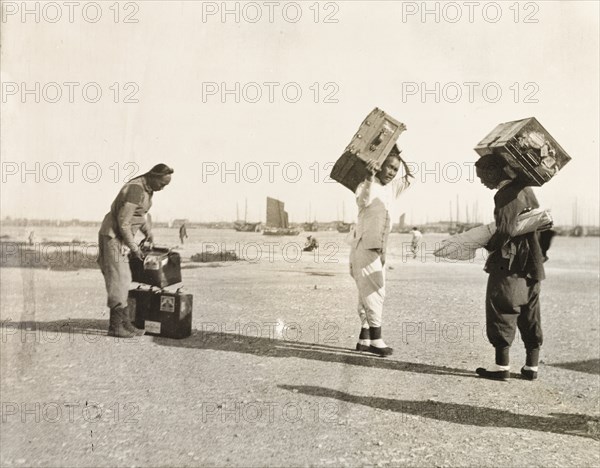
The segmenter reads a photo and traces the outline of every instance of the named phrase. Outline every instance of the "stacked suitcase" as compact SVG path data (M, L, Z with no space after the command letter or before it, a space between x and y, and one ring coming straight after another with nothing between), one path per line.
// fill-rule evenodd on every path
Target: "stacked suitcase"
M129 314L131 320L137 328L145 329L146 333L163 337L180 339L191 336L193 296L182 291L182 287L167 289L167 287L181 283L181 259L179 254L167 248L155 248L145 253L144 261L137 258L130 258L130 267L133 281L140 284L129 291Z

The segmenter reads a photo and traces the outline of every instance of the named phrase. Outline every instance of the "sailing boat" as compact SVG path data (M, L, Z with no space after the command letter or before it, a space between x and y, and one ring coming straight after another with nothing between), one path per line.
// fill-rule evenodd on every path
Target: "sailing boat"
M352 223L347 223L343 221L339 221L336 227L338 232L343 233L349 233L352 227ZM343 203L342 207L343 213L342 217L345 221L345 205ZM339 210L338 212L338 217L339 215Z
M409 230L406 226L406 220L405 222L406 217L406 213L402 213L399 218L399 222L398 224L397 231L395 232L402 233L407 233L410 231Z
M469 216L469 207L467 203L465 206L466 219L466 223L460 222L458 220L459 212L457 208L457 214L456 233L459 234L470 230L476 227L482 226L484 224L475 221L471 222ZM457 194L457 207L458 205L458 196ZM475 213L475 211L472 212Z
M245 201L245 206L244 221L239 221L239 217L240 216L236 216L238 220L234 222L234 229L239 232L259 232L261 223L260 222L254 223L247 223L247 197Z
M300 231L289 227L288 214L284 209L284 203L273 198L267 197L266 226L262 233L265 235L273 235L277 236L290 235L298 235Z
M303 230L306 232L317 232L319 227L317 222L315 221L317 220L310 221L311 217L311 206L309 203L309 210L308 219L309 221L303 224Z

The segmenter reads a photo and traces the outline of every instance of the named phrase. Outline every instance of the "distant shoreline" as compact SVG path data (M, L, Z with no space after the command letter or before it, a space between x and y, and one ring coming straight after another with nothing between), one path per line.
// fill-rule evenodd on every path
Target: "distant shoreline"
M0 227L19 227L27 229L32 229L36 227L57 227L61 228L68 227L100 228L101 221L84 221L76 219L70 220L56 220L16 218L6 218L0 221ZM176 220L171 223L163 222L153 222L153 228L178 229L184 221L188 229L214 229L233 230L239 221L196 222L184 220ZM575 236L600 236L600 226L590 225L561 225L553 228L561 235L570 235L574 232L581 232ZM447 233L452 227L476 223L444 221L431 222L433 223L418 224L419 229L425 232ZM335 231L340 221L330 221L328 222L316 222L319 228L316 232ZM409 232L410 227L400 228L399 224L394 224L391 232ZM302 230L305 223L290 223L290 227Z

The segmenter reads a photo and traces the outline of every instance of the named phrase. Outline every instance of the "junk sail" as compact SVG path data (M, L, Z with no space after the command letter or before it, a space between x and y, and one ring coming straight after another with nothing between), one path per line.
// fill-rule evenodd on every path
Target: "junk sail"
M299 231L289 227L289 221L288 214L284 208L284 203L279 200L269 197L267 197L266 227L262 234L269 235L298 235Z

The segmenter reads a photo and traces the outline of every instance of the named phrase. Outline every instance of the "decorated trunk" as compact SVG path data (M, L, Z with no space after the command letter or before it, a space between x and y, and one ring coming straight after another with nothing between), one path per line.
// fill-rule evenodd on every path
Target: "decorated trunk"
M475 151L481 156L489 154L494 154L505 159L507 163L511 166L528 185L540 186L549 181L571 158L564 150L533 116L526 119L499 124L482 140L475 146Z

